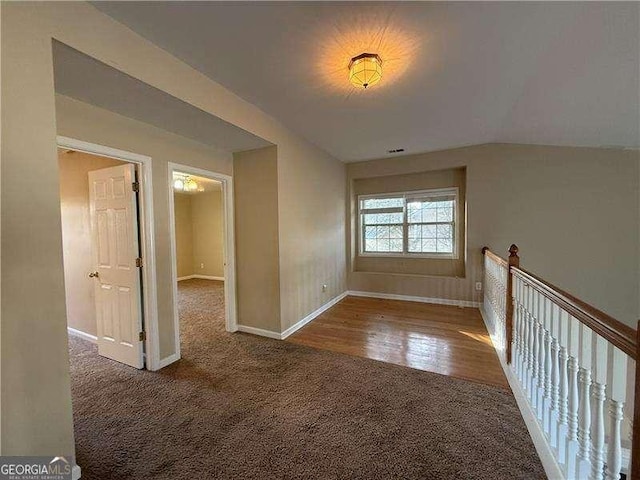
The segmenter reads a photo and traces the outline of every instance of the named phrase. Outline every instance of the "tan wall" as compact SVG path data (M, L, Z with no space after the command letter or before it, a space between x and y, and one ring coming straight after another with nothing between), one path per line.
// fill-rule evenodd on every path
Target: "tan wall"
M238 324L263 329L280 333L280 284L278 232L278 179L277 175L278 161L276 146L234 154L234 185L236 262L238 313Z
M189 276L194 274L193 245L193 226L191 196L187 194L174 193L175 230L176 240L176 252L177 274L177 278Z
M105 113L96 114L105 123L98 128L77 104L69 109L80 113L77 117L59 116L57 130L51 41L55 39L152 86L281 147L285 169L299 162L302 169L312 166L310 173L326 171L331 179L345 166L299 137L270 116L85 2L45 3L2 3L2 228L2 356L12 362L2 361L2 454L73 454L73 438L68 363L57 158L55 146L56 133L153 156L154 200L159 319L161 357L174 352L169 255L167 159L223 173L231 173L231 157L212 154L213 150L141 124ZM296 228L281 231L281 254L292 256L284 260L281 277L286 311L292 316L315 309L322 303L313 276L298 274L289 262L297 250ZM283 172L278 182L292 182L277 193L284 200L296 197L313 182L298 169L290 174ZM340 258L344 259L345 238L331 232L324 235L325 250L336 253L331 260L340 279ZM306 272L324 269L325 254L308 257ZM295 210L282 210L279 220L285 228L293 224ZM338 230L345 228L336 223L341 210L332 208L332 218L319 223L319 229L333 223ZM321 195L318 187L312 196L313 205ZM333 180L328 191L335 191L338 180ZM188 145L189 154L174 144ZM27 178L25 171L38 172ZM126 128L135 125L136 134Z
M183 277L193 275L203 275L224 278L224 224L222 192L219 190L193 194L174 193L176 240L177 265L178 277Z
M345 214L346 190L346 168L343 163L327 160L318 152L305 152L301 145L293 144L278 147L278 200L280 239L279 245L280 257L280 289L282 301L282 316L281 327L284 331L321 306L346 290ZM327 284L327 291L322 291L322 284Z
M193 229L193 274L218 277L224 277L224 222L222 192L220 190L200 193L193 195L191 200Z
M94 283L93 279L88 278L88 274L95 269L91 232L88 173L91 171L124 164L120 161L78 152L69 153L63 149L58 149L60 172L60 199L66 300L67 326L91 335L97 335Z
M604 149L491 144L431 153L348 164L349 179L433 170L463 166L467 166L467 233L468 257L466 278L444 278L374 274L349 271L349 289L462 300L481 301L481 294L474 291L474 282L482 280L482 257L480 251L485 244L505 257L509 244L516 243L520 248L521 264L526 268L630 325L634 325L638 317L639 273L637 268L639 253L638 225L640 217L638 203L639 187L639 152ZM352 232L355 219L347 224Z

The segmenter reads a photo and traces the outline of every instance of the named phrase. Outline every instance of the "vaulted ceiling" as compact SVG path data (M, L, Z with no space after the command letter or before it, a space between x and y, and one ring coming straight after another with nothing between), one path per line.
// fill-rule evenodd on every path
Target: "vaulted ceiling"
M389 149L404 148L407 154L488 142L506 142L585 146L640 147L640 3L586 2L410 2L404 3L254 2L95 2L96 7L278 119L282 123L344 162L389 156ZM365 51L379 53L384 63L382 82L364 92L349 85L347 66L350 58Z

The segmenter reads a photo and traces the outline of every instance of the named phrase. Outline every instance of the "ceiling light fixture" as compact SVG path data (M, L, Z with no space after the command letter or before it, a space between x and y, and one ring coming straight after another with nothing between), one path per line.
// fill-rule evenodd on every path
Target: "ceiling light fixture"
M377 83L381 80L382 72L382 61L379 55L370 53L364 53L352 58L349 64L349 77L350 81L355 87L364 89Z
M173 184L174 190L179 191L189 192L200 191L199 186L197 182L193 178L186 176L178 177L174 176L174 180Z

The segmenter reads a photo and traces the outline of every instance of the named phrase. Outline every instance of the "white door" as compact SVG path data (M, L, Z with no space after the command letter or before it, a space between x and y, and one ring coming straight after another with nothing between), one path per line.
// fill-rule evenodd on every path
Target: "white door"
M90 202L91 223L95 270L90 275L95 284L95 298L97 322L98 351L101 355L137 368L143 368L143 345L140 274L137 260L139 256L138 232L137 197L132 186L135 181L135 171L133 165L128 164L89 172Z

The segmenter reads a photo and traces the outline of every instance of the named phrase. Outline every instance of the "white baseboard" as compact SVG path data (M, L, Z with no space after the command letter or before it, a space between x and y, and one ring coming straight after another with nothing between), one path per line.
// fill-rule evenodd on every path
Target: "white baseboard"
M176 278L178 282L179 281L194 279L204 279L209 280L224 281L224 277L193 274L195 275L190 275Z
M254 327L246 326L242 325L238 325L238 331L266 337L274 339L281 339L281 335L280 333L267 330Z
M539 424L535 413L532 409L520 384L510 367L505 361L499 353L498 358L516 400L518 406L526 425L546 474L549 479L564 479L564 473L547 441L543 430ZM489 329L489 323L485 317L486 313L484 307L479 309L486 325Z
M79 480L81 477L81 468L76 463L72 468L72 480Z
M69 334L82 338L89 341L93 343L97 343L97 336L83 332L79 330L69 327L67 329Z
M436 304L457 306L460 307L466 307L479 308L481 304L480 302L467 301L463 300L455 300L438 298L414 296L395 294L380 293L376 292L354 291L348 291L346 295L353 296L386 299L407 301Z
M175 362L181 358L178 354L174 353L174 354L168 356L164 358L159 361L158 370L163 368L168 365Z
M346 297L349 292L345 291L306 316L295 324L284 331L281 335L281 339L285 339L324 312Z

